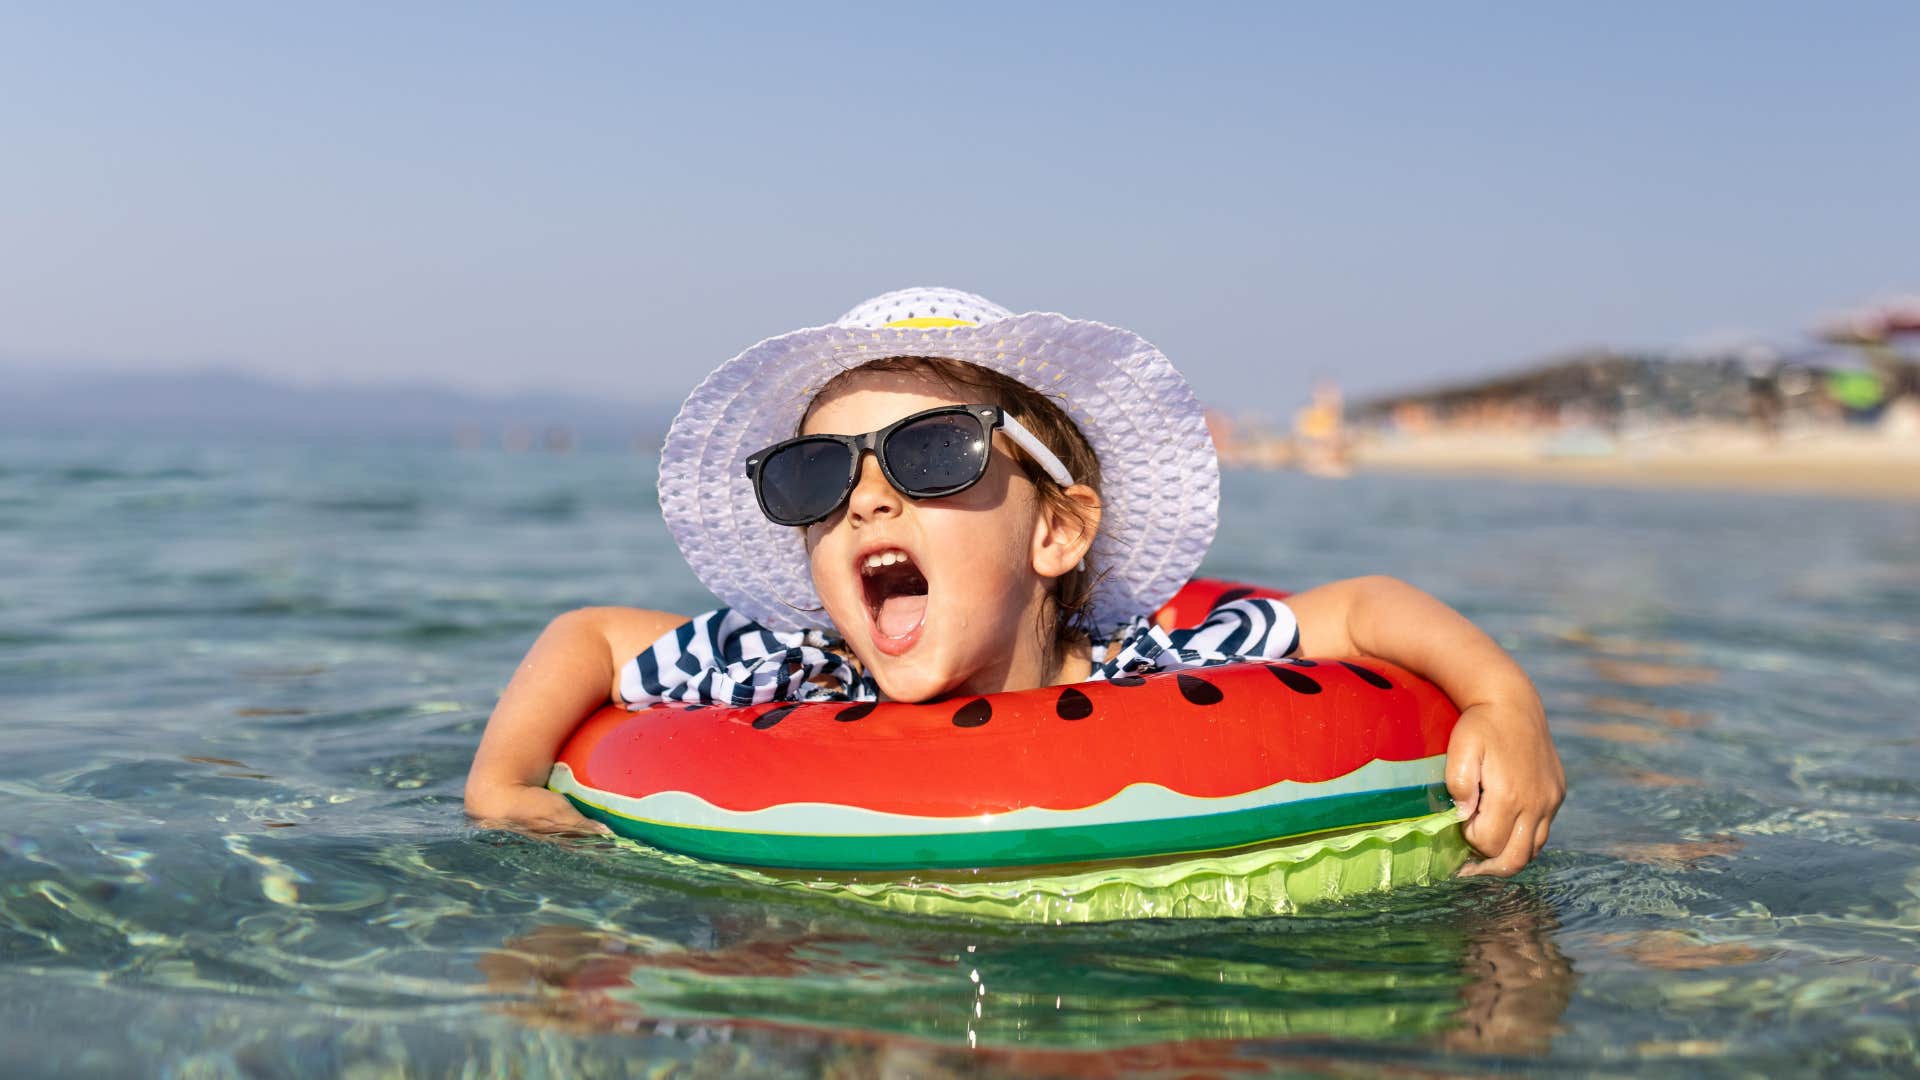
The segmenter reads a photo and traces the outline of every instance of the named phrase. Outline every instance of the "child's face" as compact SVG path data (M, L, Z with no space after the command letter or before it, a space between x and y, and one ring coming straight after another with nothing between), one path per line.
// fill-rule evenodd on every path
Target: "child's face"
M830 619L889 699L907 701L1041 686L1053 680L1041 634L1050 578L1071 569L1059 541L1057 515L1044 512L1035 487L1009 453L1005 434L997 433L986 473L977 484L953 496L915 501L890 486L872 454L862 458L859 480L844 507L805 530L814 583ZM873 373L847 376L816 403L800 434L860 434L877 430L909 414L945 405L970 403L938 379L921 373ZM887 556L907 558L887 565Z

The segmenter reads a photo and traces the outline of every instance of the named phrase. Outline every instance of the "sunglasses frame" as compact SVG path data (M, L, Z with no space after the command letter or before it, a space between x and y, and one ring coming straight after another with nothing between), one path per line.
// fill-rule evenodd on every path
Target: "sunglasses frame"
M748 456L744 473L750 481L763 516L777 525L799 527L814 524L831 516L845 505L857 483L865 453L873 453L889 485L906 497L919 500L951 496L972 487L984 477L991 452L992 433L1001 429L1036 461L1048 476L1063 487L1072 485L1072 477L1058 457L1012 415L998 406L986 404L954 404L916 412L872 432L858 435L814 434L783 440ZM907 489L894 475L883 450L890 436L906 425L941 415L969 415L981 424L989 448L974 476L962 483L938 489L917 492ZM845 446L851 453L846 480L836 499L824 513L803 520L783 521L769 510L761 481L761 465L776 454L800 443L827 442Z

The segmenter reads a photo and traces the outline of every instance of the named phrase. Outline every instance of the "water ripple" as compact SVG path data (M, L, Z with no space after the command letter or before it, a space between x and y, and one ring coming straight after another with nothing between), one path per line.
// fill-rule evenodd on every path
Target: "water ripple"
M651 503L651 462L615 453L554 459L414 449L203 448L79 443L11 446L0 475L0 701L0 1068L12 1073L334 1074L402 1069L492 1074L684 1071L694 1075L1168 1075L1300 1072L1905 1073L1920 1067L1920 747L1910 707L1920 696L1920 509L1863 503L1619 492L1447 479L1359 479L1337 487L1295 476L1228 474L1224 528L1206 570L1283 585L1390 572L1457 603L1518 655L1541 686L1573 786L1547 855L1512 882L1458 881L1270 920L1045 928L868 912L599 840L544 840L468 827L459 810L464 771L493 698L546 618L569 607L619 601L691 612L712 602L682 568Z

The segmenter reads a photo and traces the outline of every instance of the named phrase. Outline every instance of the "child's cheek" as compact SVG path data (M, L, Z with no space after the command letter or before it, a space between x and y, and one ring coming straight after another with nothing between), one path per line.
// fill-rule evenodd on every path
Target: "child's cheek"
M836 560L834 553L837 549L834 544L820 542L811 528L806 536L812 582L816 593L825 608L825 615L842 637L847 637L856 625L853 620L858 613L857 607L860 597L853 595L858 590L858 582L852 580L849 574L835 574L836 562L850 563L851 556Z

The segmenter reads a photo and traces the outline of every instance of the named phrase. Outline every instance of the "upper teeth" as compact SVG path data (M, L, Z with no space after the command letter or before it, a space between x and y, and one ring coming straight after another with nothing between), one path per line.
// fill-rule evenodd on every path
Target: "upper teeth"
M879 568L901 562L909 562L910 558L905 552L895 549L891 549L870 554L864 560L864 570L870 572Z

